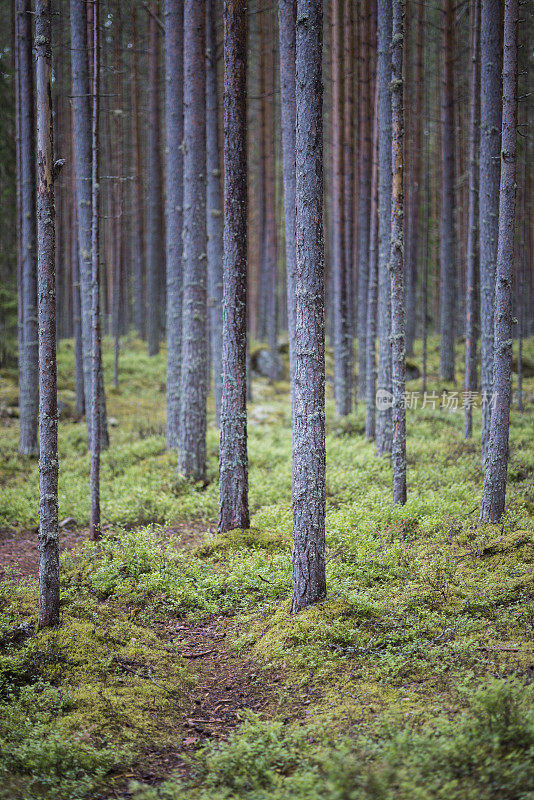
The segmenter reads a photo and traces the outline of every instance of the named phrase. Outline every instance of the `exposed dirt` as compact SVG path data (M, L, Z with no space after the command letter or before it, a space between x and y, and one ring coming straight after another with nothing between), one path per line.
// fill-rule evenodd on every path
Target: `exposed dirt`
M0 529L0 580L4 578L9 569L10 576L16 579L37 578L38 574L38 535L37 528L20 532L9 529ZM88 537L87 531L70 529L65 527L60 530L60 551L69 550Z

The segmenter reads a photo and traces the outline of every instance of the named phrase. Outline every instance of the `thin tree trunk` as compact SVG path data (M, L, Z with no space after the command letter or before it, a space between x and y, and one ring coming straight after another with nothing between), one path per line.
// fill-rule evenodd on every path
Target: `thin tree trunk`
M480 516L480 522L499 522L504 512L505 504L507 469L509 457L509 425L511 398L511 383L513 328L512 311L512 279L513 275L516 191L517 121L517 69L518 57L517 52L518 0L505 0L503 57L501 159L499 218L495 302L495 326L493 387L494 399L487 453Z
M466 396L464 422L464 438L469 439L472 435L472 404L470 400L476 387L476 296L478 213L478 168L477 159L479 144L479 32L480 11L479 0L472 0L472 18L469 129L469 171L468 232L466 289L465 355L464 389Z
M295 60L295 36L296 0L280 0L279 5L280 78L281 94L281 109L285 224L286 274L289 353L291 395L292 409L294 409L295 351L295 264L296 260L295 239Z
M379 344L378 363L375 450L377 456L390 452L392 444L392 412L391 345L390 341L391 329L391 294L389 268L390 247L392 182L391 167L392 136L391 125L391 99L390 95L391 65L390 56L392 21L390 0L378 0L378 130L379 165L378 210L379 217L378 310L378 340Z
M184 0L184 191L183 236L184 270L183 274L181 396L178 470L188 479L204 480L206 467L207 322L206 285L206 174L205 39L205 0Z
M115 109L113 131L113 139L110 143L114 151L112 160L114 165L113 172L114 177L112 189L113 193L112 202L113 228L112 232L113 242L113 306L112 321L114 344L114 387L118 389L119 381L119 362L121 326L122 288L124 273L122 242L122 143L123 137L122 114L121 52L122 25L121 2L117 0L113 23L114 63L113 62L114 79Z
M247 395L247 118L246 98L247 34L247 17L245 11L245 0L224 0L224 198L223 345L222 359L223 386L220 423L221 427L219 467L219 530L223 532L236 528L249 528L248 489L247 419L246 401Z
M325 395L324 282L322 118L322 0L298 0L296 30L296 263L295 286L296 305L294 418L293 423L293 592L291 610L296 612L326 597L325 554Z
M139 125L139 90L138 47L136 5L132 3L132 42L131 65L132 128L133 184L132 198L133 202L132 245L133 277L133 300L134 326L140 339L144 339L146 335L145 267L145 243L144 210L142 178L143 174L142 153ZM180 196L180 208L183 200Z
M80 275L79 270L78 223L77 212L75 172L73 168L72 173L72 215L71 219L72 229L71 243L72 283L73 332L75 345L75 385L76 407L77 413L82 417L85 413L85 401L81 319ZM74 140L72 150L74 154Z
M52 56L50 0L37 0L35 8L35 46L37 55L36 78L37 124L37 228L39 371L39 481L40 489L39 512L39 628L59 625L60 617L58 495L57 388L56 333L55 242L55 229L53 132L51 99L52 95Z
M223 226L220 163L217 64L217 50L215 20L216 16L215 0L206 0L206 46L207 50L206 75L206 106L207 124L206 137L207 159L207 255L209 328L216 420L219 427L222 389L222 307L223 285Z
M403 186L404 109L403 100L403 52L404 42L403 19L403 0L393 0L391 104L392 102L392 186L390 270L391 282L392 376L393 395L392 484L393 503L402 504L406 503L406 421L405 388L406 376L404 286L404 274L403 255L404 251L403 232L404 201Z
M377 308L378 288L378 79L375 83L375 92L373 126L373 138L371 214L370 224L368 298L367 302L366 365L367 374L366 393L366 425L365 432L366 438L371 439L375 438L376 418L376 350Z
M344 159L344 247L345 265L344 269L346 302L348 364L347 369L352 404L354 360L353 344L354 340L354 277L353 273L354 253L354 190L355 186L354 177L355 173L354 156L354 116L355 112L354 95L354 75L356 67L354 55L354 15L353 0L344 0L343 54L344 64L344 135L343 139Z
M176 448L178 444L180 417L180 395L182 332L182 278L183 170L182 142L183 138L183 0L165 0L165 102L166 124L166 245L167 319L166 331L167 339L167 407L166 440L167 448Z
M104 385L100 379L101 371L100 306L99 251L99 196L100 192L99 155L99 93L100 89L99 14L99 1L93 0L93 34L92 39L93 55L92 108L92 162L91 205L92 217L91 240L92 271L91 275L92 291L91 322L92 344L92 374L91 425L92 437L90 479L91 508L90 515L90 535L93 540L99 539L101 534L100 505L100 463L101 441L101 394Z
M454 33L453 0L443 0L443 14L441 124L442 198L441 208L440 291L440 376L446 381L455 381L455 308L456 286L456 252L454 214L455 192L454 133L454 79L453 75L454 55Z
M19 352L19 394L20 428L19 451L20 455L36 455L39 450L37 433L39 400L38 393L38 383L35 378L38 368L37 289L36 236L35 141L33 73L31 0L17 0L17 33L18 67L19 73L16 84L19 95L18 100L20 127L20 161L21 251L22 348Z
M149 19L149 110L148 143L147 262L147 335L149 356L154 356L159 352L163 323L164 292L163 291L165 271L164 260L164 242L162 196L162 173L160 147L161 138L160 121L160 99L159 95L160 83L159 68L160 34L156 17L159 4L158 0L153 0L152 9Z
M482 457L484 461L488 441L491 417L491 404L489 400L492 391L493 369L495 280L499 205L500 145L501 131L501 74L500 70L501 62L500 42L501 0L481 0L480 39L480 106L479 209L480 277L481 391L483 400L482 415Z

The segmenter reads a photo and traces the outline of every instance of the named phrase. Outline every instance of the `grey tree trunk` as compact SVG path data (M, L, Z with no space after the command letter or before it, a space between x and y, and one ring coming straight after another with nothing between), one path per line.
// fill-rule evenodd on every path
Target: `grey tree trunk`
M37 56L36 77L37 124L37 231L39 366L39 484L40 488L39 511L39 627L51 627L59 624L60 612L58 498L57 389L55 253L55 214L53 172L52 78L51 0L37 0L35 8L35 47Z
M223 349L222 357L223 377L219 471L219 530L223 532L236 528L249 528L248 489L247 418L246 402L247 394L247 121L246 94L247 36L246 0L224 0L224 230Z
M491 417L490 433L487 449L480 517L481 522L499 522L504 512L505 504L507 469L509 457L509 423L510 415L513 326L512 313L513 309L512 284L514 260L514 246L516 191L517 125L518 44L517 40L518 12L518 0L505 0L502 87L501 171L500 178L499 224L497 258L495 301L495 323L493 380L494 406Z
M166 124L166 242L167 320L166 330L167 342L167 405L166 442L168 448L176 448L178 444L180 416L181 344L182 328L182 249L183 159L182 151L183 129L183 0L165 0L165 102Z
M406 371L404 287L404 266L403 262L404 244L403 228L404 206L403 179L404 117L403 92L403 51L404 41L403 10L404 0L393 0L392 29L392 69L391 92L392 116L392 199L390 268L391 280L392 376L393 396L392 483L393 503L404 504L406 501L406 417L405 394Z
M207 340L206 265L206 181L205 30L205 0L184 0L184 142L183 275L181 393L178 470L188 479L204 480L206 467Z
M294 414L293 423L293 592L291 610L296 612L326 597L325 553L325 391L323 189L322 96L322 0L298 0L296 30L296 258L295 291L296 301Z
M37 288L36 237L35 145L31 0L17 0L17 25L18 75L17 82L20 135L20 186L21 228L20 232L22 263L21 267L22 347L19 353L19 415L20 428L19 451L20 455L35 455L39 452L38 439L38 413L39 403L37 375L38 367Z
M165 301L164 288L165 275L163 215L162 201L162 173L160 147L161 140L160 119L160 100L159 96L160 82L159 69L160 35L156 16L159 4L157 0L153 0L152 7L153 12L149 17L149 114L148 137L147 177L148 185L147 212L147 319L146 323L148 350L149 357L158 354L163 330L164 305Z
M477 257L478 253L477 243L478 227L478 177L477 160L479 145L479 40L480 6L479 0L472 0L471 68L470 75L469 162L468 240L467 248L465 351L464 390L469 398L475 390L477 381L476 362L476 281L478 269ZM464 438L469 439L472 435L472 404L466 401L464 417Z
M89 448L92 440L90 411L92 394L92 359L91 304L92 293L91 280L92 260L91 256L92 204L91 102L89 70L87 23L87 0L70 0L71 46L72 86L73 95L76 185L76 197L78 220L78 233L83 359L85 405ZM101 394L101 442L104 449L109 443L107 427L105 393ZM98 378L103 383L103 374Z
M348 363L347 370L350 382L351 404L354 385L354 353L353 349L354 335L354 230L355 191L354 136L354 120L355 114L354 91L354 73L356 69L354 54L354 43L355 33L354 16L356 11L352 0L344 0L343 47L343 55L345 67L344 82L344 131L343 140L344 162L344 247L345 265L344 270L346 287L345 291L346 296L347 338Z
M331 118L332 140L332 242L331 265L333 273L333 296L332 300L334 343L334 392L337 413L342 416L351 413L351 384L349 338L347 308L347 283L345 274L344 191L344 76L345 70L343 60L344 53L343 42L343 0L333 0L332 9L332 103Z
M493 370L495 278L499 206L500 146L501 134L501 63L500 40L501 0L481 0L480 37L480 122L479 197L480 302L481 370L480 379L482 398L489 398L492 392ZM491 403L485 402L482 409L482 457L484 461L491 418Z
M139 125L139 88L138 65L138 44L136 7L135 2L132 6L132 40L131 63L132 107L131 111L132 125L132 140L133 180L132 191L133 213L132 231L133 285L133 308L134 326L140 339L144 339L146 335L145 265L145 244L142 154Z
M375 451L378 456L391 452L392 442L392 412L391 343L391 293L389 267L390 247L392 179L391 168L392 135L391 122L391 99L390 92L391 70L390 52L392 33L392 13L390 0L378 0L378 57L377 76L379 85L378 90L378 138L379 160L378 211L379 216L378 265L378 364Z
M371 439L375 438L376 422L376 351L377 308L378 288L378 81L376 81L375 90L375 108L373 124L373 154L372 158L370 240L369 245L369 270L367 303L366 364L366 423L365 432L366 438Z
M220 165L217 63L217 50L215 20L215 0L206 0L206 46L207 50L206 73L206 102L207 194L207 255L209 328L216 420L220 427L220 415L222 388L222 308L223 286L223 220Z
M295 117L296 113L295 102L295 36L296 0L280 0L278 7L279 11L279 36L282 138L285 227L286 279L291 399L293 410L294 404L295 340L295 265L296 261L295 238Z
M453 76L454 58L454 29L453 0L443 0L442 54L441 135L442 187L441 214L440 271L440 376L446 381L455 381L455 309L456 287L456 245L454 216L455 194L454 123L454 80Z
M100 38L99 21L99 1L94 0L92 17L93 27L92 39L93 57L91 140L92 148L91 217L91 291L92 376L91 423L92 440L91 447L90 487L90 536L94 541L101 537L100 490L101 417L100 410L102 403L101 394L103 390L103 385L100 379L102 368L100 322L99 234L99 196L100 192L99 153L99 115L100 63L99 42Z
M75 392L77 413L82 417L85 413L85 402L83 360L82 330L81 325L81 298L79 264L78 229L75 170L71 169L72 212L71 221L72 228L71 239L72 300L72 317L73 333L75 344ZM73 110L71 110L71 128L72 144L71 151L73 155L75 151L74 130L74 119Z

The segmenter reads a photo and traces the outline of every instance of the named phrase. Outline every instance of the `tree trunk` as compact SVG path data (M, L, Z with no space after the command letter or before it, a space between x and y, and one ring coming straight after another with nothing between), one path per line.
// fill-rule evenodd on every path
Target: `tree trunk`
M440 376L446 381L455 381L455 308L456 286L456 253L454 216L455 194L454 129L454 80L453 76L454 56L454 31L453 0L443 0L443 36L442 43L441 146L442 176L440 276Z
M167 323L166 327L167 343L167 407L166 440L167 448L176 448L178 444L180 417L180 397L182 330L182 277L183 171L183 157L182 152L183 128L183 0L165 0L165 102L166 124L166 241Z
M207 159L207 252L209 331L211 347L211 358L216 417L217 425L220 426L220 416L222 385L222 306L223 284L223 259L222 246L223 227L219 141L218 84L217 77L217 49L215 19L215 0L206 0L206 45L207 49L206 76L206 118L207 124L206 137Z
M378 288L378 81L376 81L375 90L373 129L372 184L369 253L369 266L366 345L367 349L366 360L367 377L366 382L366 425L365 432L366 438L371 439L375 438L376 420L376 351L377 306Z
M91 315L92 351L92 387L91 410L91 428L92 434L90 480L91 509L90 514L90 535L93 540L99 539L101 535L100 504L100 463L101 441L101 416L99 412L102 403L101 396L103 385L100 378L102 369L101 352L100 319L99 237L99 197L100 193L99 152L99 93L100 89L99 14L99 0L93 0L93 27L92 46L93 50L92 113L91 127L92 133L92 160L91 205L92 217L91 240L92 269L91 274L92 298Z
M136 5L132 3L132 43L131 62L132 132L133 182L132 192L133 210L132 235L133 287L133 303L134 325L140 339L144 339L146 335L145 267L145 239L144 216L142 151L140 139L139 120L139 88L138 65L138 47ZM181 242L181 224L180 226L180 244ZM180 197L180 209L182 202L182 197Z
M391 294L389 268L391 221L392 178L391 171L392 134L391 125L391 99L390 95L391 65L390 56L392 21L391 3L387 0L378 0L378 108L379 185L378 190L379 237L378 288L378 340L379 344L378 361L375 450L376 455L382 455L391 451L392 441L392 409L391 346L390 340L391 330Z
M224 197L223 346L222 358L223 380L219 469L219 530L223 532L236 528L249 528L248 489L247 419L246 401L247 393L247 111L246 104L247 18L244 0L224 0Z
M51 0L37 0L35 8L35 46L37 55L36 78L37 124L37 229L39 368L39 481L40 489L39 512L39 628L59 625L60 615L58 497L57 388L56 335L55 238L55 216L53 170L53 133L51 100L52 94Z
M21 229L19 233L21 240L21 252L22 348L19 353L19 390L20 430L19 451L20 455L36 455L39 450L37 433L39 400L36 376L38 369L37 288L36 240L35 140L31 0L17 0L17 31L18 67L19 73L16 84L19 95L18 99L20 134L20 176Z
M348 360L347 371L349 379L351 406L354 381L354 354L353 350L354 336L354 210L355 169L354 160L354 116L355 112L354 95L354 74L356 67L354 55L354 35L355 31L354 18L355 11L352 0L344 0L343 51L344 69L344 130L343 139L344 161L344 250L345 264L344 269L345 281L347 332L347 346Z
M501 61L500 42L501 0L481 0L480 37L480 117L479 196L480 300L481 366L480 380L482 397L487 400L492 394L494 330L495 273L497 254L497 233L498 229L501 121ZM483 402L482 413L482 456L484 460L489 436L491 416L491 402Z
M184 0L184 186L183 241L184 262L182 312L182 352L179 453L178 470L189 479L204 480L206 467L207 324L206 283L206 174L205 37L205 0Z
M159 5L158 0L153 0L152 7L153 12L149 17L149 105L148 150L147 253L147 335L149 356L155 356L159 351L163 325L163 310L165 298L163 289L165 272L164 261L164 241L162 199L162 173L160 149L161 136L160 125L160 99L159 95L160 83L159 68L160 34L156 17Z
M472 14L470 89L469 130L469 168L468 235L466 289L465 354L464 390L466 394L464 421L464 437L468 440L472 435L472 405L470 401L471 394L476 388L476 277L478 269L477 258L478 208L478 180L477 159L479 144L479 35L480 7L479 0L472 0L471 4Z
M513 308L512 287L514 248L516 190L517 122L518 45L517 40L518 12L518 0L505 0L502 84L502 116L499 218L495 302L495 323L493 389L494 399L487 453L480 516L480 522L499 522L504 512L505 504L507 469L509 457L509 420L510 416L513 326L512 312Z
M75 343L75 385L76 407L77 413L81 416L85 414L85 403L82 342L80 285L78 235L78 226L75 172L73 168L72 173L72 213L71 222L73 230L71 238L72 288L73 328L73 332ZM72 150L74 154L74 137Z
M112 228L113 246L113 304L112 321L114 344L114 387L118 389L119 381L119 364L121 321L121 310L124 314L122 291L124 279L124 271L122 241L122 215L123 211L122 188L122 145L123 137L122 114L121 50L122 28L121 1L117 0L113 21L114 64L113 62L115 105L115 112L113 118L113 140L110 142L113 154L112 212L113 220Z
M392 490L394 503L406 504L406 424L405 383L406 375L404 285L404 275L403 254L404 250L403 231L404 204L403 183L404 112L403 97L403 50L404 42L403 19L403 0L393 0L391 101L392 107L392 186L390 267L391 281L391 335L392 347L393 427L392 450Z
M322 0L298 0L296 30L296 263L295 286L296 305L294 417L293 422L293 592L291 611L296 612L326 597L325 554L325 393L324 285L323 196L322 108Z
M289 354L292 410L294 407L295 353L295 267L296 260L295 239L295 59L295 36L296 0L280 0L279 7L280 78L281 96L281 107L285 227L286 274Z

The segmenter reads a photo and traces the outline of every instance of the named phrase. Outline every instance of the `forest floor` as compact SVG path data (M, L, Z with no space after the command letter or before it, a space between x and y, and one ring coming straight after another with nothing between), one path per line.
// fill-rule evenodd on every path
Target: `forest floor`
M249 424L251 530L216 535L218 434L209 400L207 485L190 485L176 475L175 454L164 450L165 378L164 354L149 360L140 341L123 341L119 389L107 389L111 444L102 461L103 540L97 544L87 541L89 459L85 447L85 427L74 412L72 342L60 343L60 482L62 625L57 631L36 631L37 460L17 456L17 375L5 370L0 380L0 800L134 798L138 800L242 800L427 800L521 800L534 797L534 341L526 342L525 412L512 412L511 453L506 515L501 526L476 526L482 479L479 450L480 409L475 407L473 440L463 440L461 374L456 386L437 380L437 339L430 342L429 392L437 396L422 408L421 378L408 384L418 407L408 408L408 503L395 508L390 501L391 470L387 459L375 459L372 444L364 439L364 411L360 404L346 420L337 419L327 385L327 601L296 616L288 613L291 584L291 457L288 383L254 379ZM111 387L112 346L105 342L106 383Z

